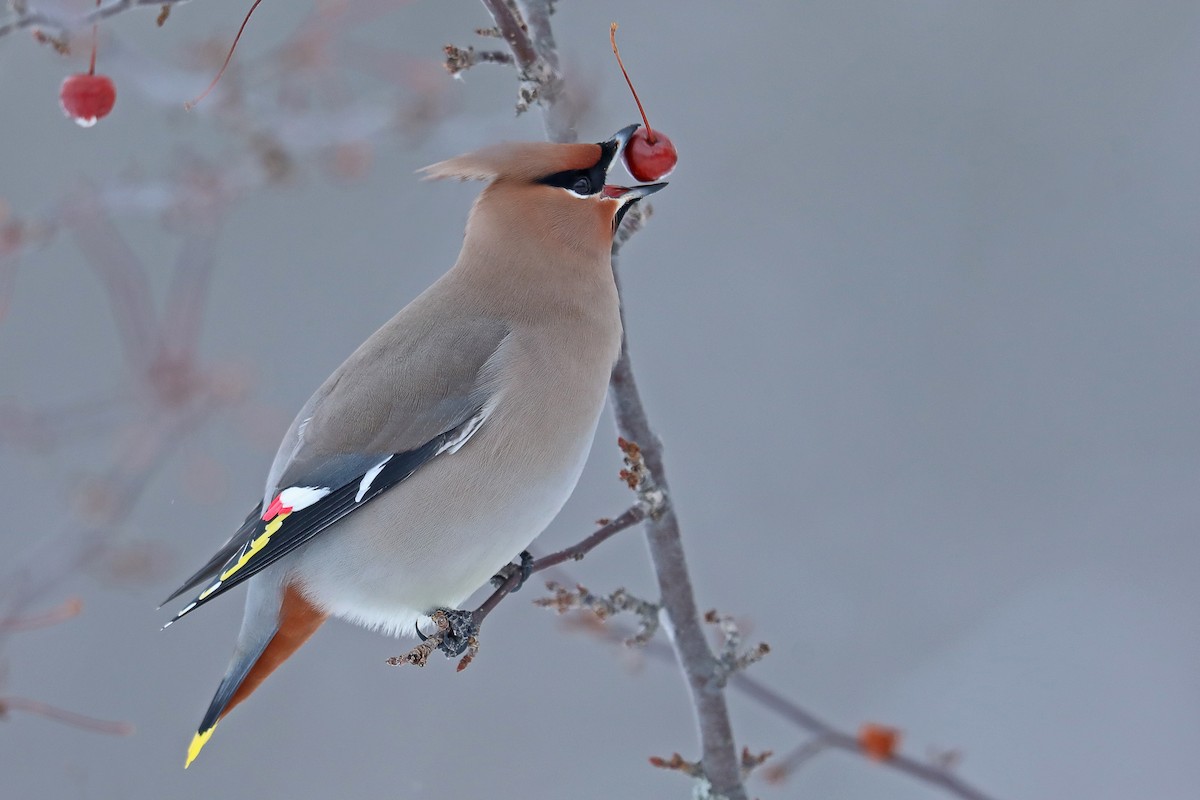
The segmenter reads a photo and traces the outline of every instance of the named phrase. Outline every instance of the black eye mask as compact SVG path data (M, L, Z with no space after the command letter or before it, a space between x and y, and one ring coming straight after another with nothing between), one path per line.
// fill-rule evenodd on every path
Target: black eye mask
M598 193L602 190L605 183L607 169L616 155L616 142L599 143L602 152L599 160L592 168L559 172L540 179L538 183L566 189L581 195L590 196Z

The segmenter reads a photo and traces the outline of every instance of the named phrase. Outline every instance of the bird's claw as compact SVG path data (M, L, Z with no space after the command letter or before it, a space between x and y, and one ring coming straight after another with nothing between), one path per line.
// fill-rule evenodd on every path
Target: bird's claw
M434 613L439 629L441 640L436 648L442 652L449 658L453 658L463 654L467 650L478 640L479 626L474 622L472 612L465 610L437 609ZM437 620L437 615L441 615L441 620Z
M416 632L422 642L404 655L388 659L388 663L394 666L405 664L425 667L428 658L435 650L443 652L448 658L462 657L457 668L459 672L471 663L479 648L479 625L475 622L472 611L438 608L430 616L436 627L436 632L426 636L417 625Z
M519 574L519 580L509 593L514 593L520 590L532 574L534 560L531 554L527 550L521 552L519 556L519 563L510 563L504 566L496 575L491 578L491 583L493 587L498 589L504 585L513 574Z

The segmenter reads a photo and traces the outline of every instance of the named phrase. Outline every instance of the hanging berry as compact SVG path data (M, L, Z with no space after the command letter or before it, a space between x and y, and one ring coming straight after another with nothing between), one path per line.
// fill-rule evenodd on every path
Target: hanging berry
M624 149L622 157L632 177L642 182L661 180L673 171L677 163L677 153L674 145L664 133L651 129L643 107L624 66L615 41L615 36L618 26L615 22L610 24L610 43L624 77L632 93L645 125L634 133Z
M114 82L107 76L95 74L97 47L97 25L93 24L92 47L89 70L86 74L82 73L70 75L63 82L60 88L60 104L66 115L82 127L92 127L99 119L108 115L115 105L116 91ZM100 0L95 5L100 6Z

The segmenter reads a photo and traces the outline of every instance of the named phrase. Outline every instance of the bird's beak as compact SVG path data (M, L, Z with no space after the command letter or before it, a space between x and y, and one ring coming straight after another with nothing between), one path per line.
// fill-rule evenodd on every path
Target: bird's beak
M614 219L614 225L619 224L620 220L634 203L666 187L666 181L642 186L629 187L614 185L605 185L601 193L602 197L619 201L620 206ZM606 174L610 171L632 136L642 125L635 123L622 129L601 145L607 160L604 166Z
M619 156L636 130L641 127L637 122L620 130L607 141L600 144L605 161L603 166L606 173L615 165Z
M624 217L638 201L665 188L668 184L664 182L631 187L627 187L611 185L605 185L601 193L602 197L615 200L619 204L613 218L613 232L617 229Z
M602 195L607 198L616 199L628 204L644 198L659 191L667 186L668 182L661 182L652 184L630 187L611 185L604 185Z

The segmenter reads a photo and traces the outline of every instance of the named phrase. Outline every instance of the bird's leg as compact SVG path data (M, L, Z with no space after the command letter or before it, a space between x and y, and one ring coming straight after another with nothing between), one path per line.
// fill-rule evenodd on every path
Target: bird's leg
M460 655L470 648L477 647L477 639L480 627L474 622L472 612L467 610L438 608L432 616L438 624L441 641L436 647L448 657L452 658Z
M458 668L459 672L471 663L479 649L479 624L474 621L473 612L467 610L438 608L429 615L437 630L429 635L424 634L418 625L415 631L422 642L403 656L398 656L388 659L387 663L394 666L409 664L422 667L426 665L428 658L435 650L443 652L449 659L462 655Z
M528 550L520 552L519 563L511 563L504 566L496 575L491 578L491 583L494 588L501 588L514 573L520 574L520 578L515 587L511 589L509 593L514 593L520 590L531 575L534 559Z

